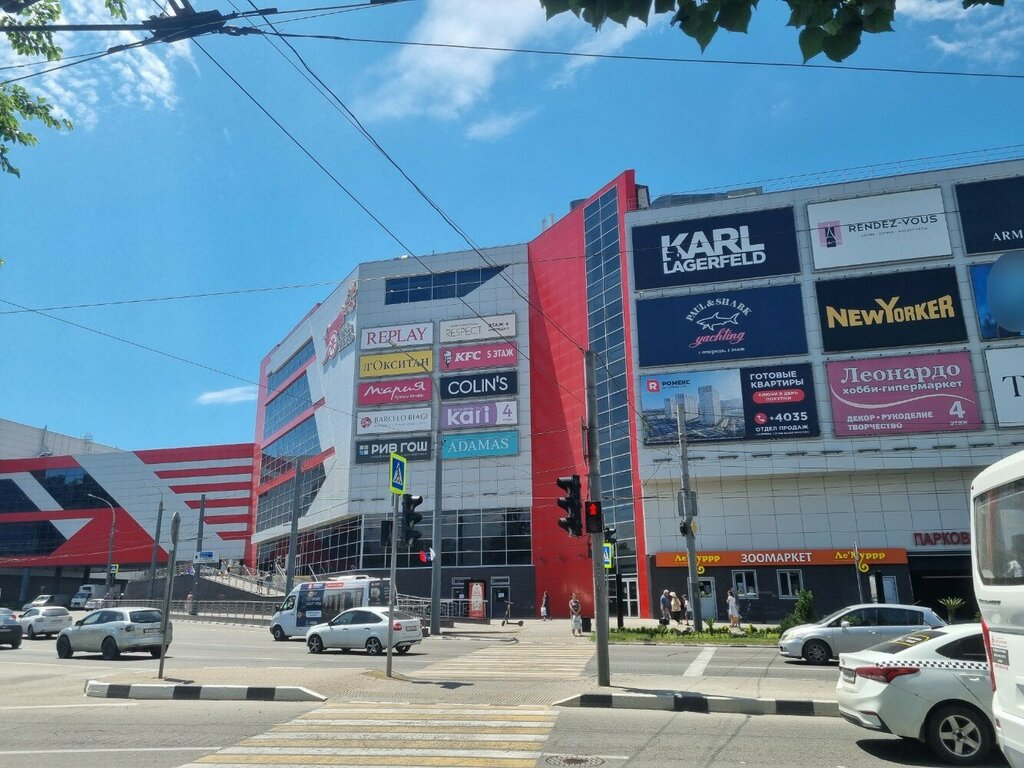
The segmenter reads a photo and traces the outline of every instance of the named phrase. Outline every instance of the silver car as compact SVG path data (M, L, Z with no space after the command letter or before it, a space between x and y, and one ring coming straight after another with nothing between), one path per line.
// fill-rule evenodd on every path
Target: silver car
M315 625L308 629L306 635L307 646L311 653L319 653L328 648L337 648L347 652L354 648L363 649L370 655L380 654L386 649L388 638L388 621L389 613L387 607L361 607L343 611L328 622ZM420 643L423 637L420 619L406 612L395 610L393 615L392 644L398 654L406 654L413 644Z
M803 658L811 664L824 664L844 653L859 651L882 642L919 630L945 626L945 622L929 608L923 606L869 603L850 606L835 612L815 623L797 626L783 632L779 642L780 655L794 658Z
M53 607L45 606L31 608L22 613L18 620L22 627L27 638L31 640L41 636L52 636L72 625L72 617L68 609L61 607Z
M115 659L123 652L149 651L154 658L159 658L163 641L161 633L162 610L144 607L101 608L88 614L72 626L61 631L57 639L56 649L59 657L63 659L69 658L76 652L99 652L107 660ZM172 641L172 623L167 624L167 646Z

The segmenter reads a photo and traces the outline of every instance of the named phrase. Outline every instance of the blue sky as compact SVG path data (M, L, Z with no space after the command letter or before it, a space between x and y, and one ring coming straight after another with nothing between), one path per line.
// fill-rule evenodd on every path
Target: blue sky
M23 178L0 177L3 234L0 240L0 417L132 450L253 440L255 384L261 357L358 262L465 249L465 243L265 38L221 36L202 38L202 46L400 239L390 237L288 139L194 43L182 42L109 57L23 82L58 105L78 126L65 135L39 129L40 146L13 152ZM332 41L294 40L293 45L406 171L481 246L523 242L538 234L542 217L564 215L571 200L586 196L626 168L655 195L761 184L771 187L868 176L867 165L885 174L1024 154L1024 84L1019 80L692 63L615 61ZM705 54L662 17L624 29L612 23L598 33L568 14L547 23L537 0L412 0L280 25L289 33L695 59L800 63L795 31L784 26L789 11L782 0L762 0L747 36L719 33ZM899 0L894 34L868 35L848 66L1013 74L1024 72L1024 13L1019 4L963 11L958 0ZM80 33L61 37L67 55L91 52L134 38ZM65 1L69 21L99 20L96 1ZM196 9L234 10L227 0L193 0ZM277 290L158 301L139 300L271 288ZM35 309L99 304L30 314L4 301ZM0 42L0 67L14 62L5 42ZM136 17L152 14L154 5L134 2ZM298 0L280 0L279 10L309 7Z

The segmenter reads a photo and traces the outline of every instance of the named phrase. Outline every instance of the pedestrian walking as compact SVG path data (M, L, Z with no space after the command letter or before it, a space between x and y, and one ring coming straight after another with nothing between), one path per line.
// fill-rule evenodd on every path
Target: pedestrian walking
M727 611L731 628L740 628L740 622L739 609L737 599L733 590L729 589L727 593Z
M671 619L676 622L676 626L680 626L682 622L682 603L678 595L674 591L669 593L670 599L670 611Z
M682 596L682 608L685 621L685 626L688 628L693 617L691 606L687 595L684 593Z
M670 593L668 589L665 589L660 598L660 612L661 610L660 623L663 625L668 625L670 621Z
M194 598L193 593L189 592L187 595L185 603L186 613L191 615L193 612L193 608Z
M571 628L573 636L582 636L582 627L581 604L575 593L572 593L569 602L569 607Z
M540 611L542 620L547 622L549 619L549 593L546 591L544 591L542 598Z

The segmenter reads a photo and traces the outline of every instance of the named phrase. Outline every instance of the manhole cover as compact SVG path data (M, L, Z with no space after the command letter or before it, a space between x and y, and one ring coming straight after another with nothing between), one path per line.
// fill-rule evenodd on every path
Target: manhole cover
M600 758L594 757L566 756L551 756L545 759L546 764L557 766L599 766L604 765L604 761Z

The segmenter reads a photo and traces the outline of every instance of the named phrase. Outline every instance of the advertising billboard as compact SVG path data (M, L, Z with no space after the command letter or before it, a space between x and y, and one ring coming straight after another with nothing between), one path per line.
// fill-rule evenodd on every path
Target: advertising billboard
M938 188L905 192L900 192L829 202L808 204L808 211L814 268L820 270L883 262L898 261L952 255L941 192Z
M423 323L389 326L365 329L361 330L361 341L360 348L364 350L385 349L398 347L419 346L427 346L433 343L433 326L431 322Z
M431 427L431 408L396 409L356 412L357 435L391 433L398 433L402 434L429 431Z
M380 354L361 355L359 359L359 378L377 378L407 374L430 373L433 369L433 355L431 350L414 350L404 352Z
M632 234L634 277L636 290L736 280L800 272L793 208L786 208L746 212L633 227Z
M934 344L966 340L966 330L955 269L951 267L816 282L817 303L824 350L828 352Z
M826 375L829 384L835 435L839 437L872 436L979 429L982 424L969 353L960 352L826 362Z
M973 265L969 267L978 318L980 336L984 339L1014 338L1024 335L1024 250L1004 254L994 263Z
M1015 177L955 185L966 254L976 254L1024 248L1024 177Z
M428 377L367 382L359 383L357 390L357 405L383 405L400 403L430 401L432 394L432 380Z
M706 371L681 371L641 377L641 402L645 445L676 444L678 440L677 408L682 406L686 421L687 440L693 442L754 439L779 439L818 436L819 428L811 366L806 363L753 368Z
M684 363L803 354L807 349L800 285L785 285L740 291L640 300L636 302L639 365L644 366L660 366Z
M515 455L519 453L519 435L517 430L506 431L471 433L463 433L445 436L443 441L442 456L444 460Z
M391 452L399 454L409 461L423 461L431 459L432 438L428 435L418 437L389 439L355 440L355 464L388 463Z
M441 406L440 428L444 430L463 429L472 427L511 426L518 424L518 404L514 399L492 402L475 402Z
M439 380L439 388L441 400L451 400L480 397L518 394L518 375L516 370L483 374L469 374L453 376L442 376Z
M1024 347L989 348L985 353L989 379L995 405L998 427L1024 427Z
M440 356L440 372L450 372L485 368L504 367L515 367L518 362L518 349L515 342L499 342L495 343L463 346L450 346L443 349Z
M511 314L482 317L475 317L449 321L441 321L439 331L441 344L460 342L464 343L499 338L507 339L514 338L516 334L516 316Z

